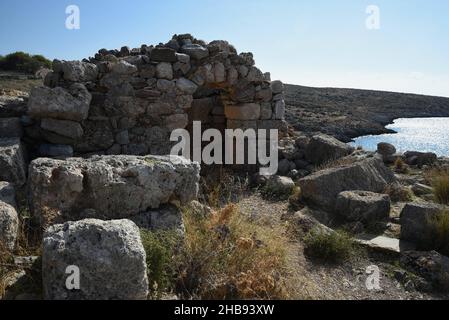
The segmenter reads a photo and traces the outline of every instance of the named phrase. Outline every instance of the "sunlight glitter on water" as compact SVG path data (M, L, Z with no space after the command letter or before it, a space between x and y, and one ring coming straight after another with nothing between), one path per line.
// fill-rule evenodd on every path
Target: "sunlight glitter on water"
M449 156L449 118L401 118L396 120L385 128L391 129L397 132L396 134L385 134L376 136L370 135L357 138L351 144L355 146L360 146L369 151L376 151L378 143L383 142L391 143L396 147L398 152L401 153L408 151L435 152L438 156Z

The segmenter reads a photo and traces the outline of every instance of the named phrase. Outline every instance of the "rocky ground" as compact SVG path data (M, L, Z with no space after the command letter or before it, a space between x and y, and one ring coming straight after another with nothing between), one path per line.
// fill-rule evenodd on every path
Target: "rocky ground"
M353 138L365 135L389 133L385 126L398 118L429 117L449 117L449 98L366 90L329 88L317 88L294 85L285 85L285 96L287 105L286 112L286 119L296 130L308 133L321 132L331 135L344 142L350 142Z

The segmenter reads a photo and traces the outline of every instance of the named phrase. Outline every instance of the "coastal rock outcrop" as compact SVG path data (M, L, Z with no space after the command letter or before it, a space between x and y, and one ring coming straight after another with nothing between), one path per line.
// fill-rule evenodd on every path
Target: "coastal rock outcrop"
M316 165L320 165L330 161L338 159L348 155L355 150L354 148L330 136L321 134L312 137L305 151L305 155L307 160L312 163Z

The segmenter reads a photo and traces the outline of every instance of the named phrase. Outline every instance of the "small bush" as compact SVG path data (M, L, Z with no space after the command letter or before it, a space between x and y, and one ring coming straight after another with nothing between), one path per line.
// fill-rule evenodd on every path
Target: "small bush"
M173 263L176 251L179 244L180 237L179 234L174 231L160 231L154 232L141 229L141 235L142 241L146 254L147 271L151 292L154 297L159 298L162 293L170 291L173 287L175 275L175 267Z
M339 263L349 259L354 249L354 244L352 239L346 232L338 231L330 233L321 232L317 230L313 230L304 238L305 248L305 254L313 258L326 262L335 263Z
M435 200L442 204L449 205L449 172L447 171L442 171L434 176L432 179L432 184L434 192Z

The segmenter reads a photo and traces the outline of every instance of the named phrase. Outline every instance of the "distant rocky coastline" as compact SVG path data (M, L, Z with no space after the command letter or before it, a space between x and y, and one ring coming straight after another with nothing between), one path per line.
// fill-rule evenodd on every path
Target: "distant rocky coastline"
M285 85L286 119L295 130L310 134L321 132L332 136L344 142L350 142L354 138L366 135L376 135L395 132L384 127L396 119L401 118L432 117L449 117L449 98L367 90L328 88L317 88L294 85Z

